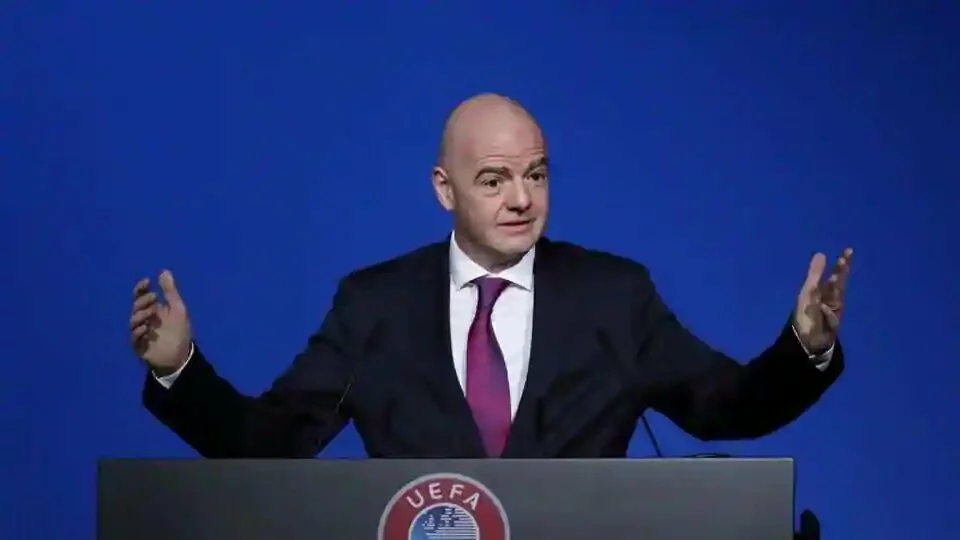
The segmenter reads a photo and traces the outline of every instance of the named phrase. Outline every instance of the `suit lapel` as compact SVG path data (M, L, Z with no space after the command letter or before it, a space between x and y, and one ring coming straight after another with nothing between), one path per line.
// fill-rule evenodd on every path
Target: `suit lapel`
M416 366L420 380L429 390L434 402L445 408L437 413L448 416L450 422L444 422L444 427L453 431L450 438L457 441L459 445L455 454L465 457L483 457L485 453L480 434L457 376L452 355L450 332L450 287L449 240L433 246L420 276L423 281L423 296L413 305L416 311L412 311L419 321L416 325L424 331L426 355L410 359Z
M557 261L550 240L544 239L538 244L534 268L534 306L530 358L525 386L513 424L504 457L537 457L543 452L542 441L544 436L543 399L551 383L562 368L565 359L563 338L570 332L570 313L573 308L570 296L570 288L565 286L562 265Z

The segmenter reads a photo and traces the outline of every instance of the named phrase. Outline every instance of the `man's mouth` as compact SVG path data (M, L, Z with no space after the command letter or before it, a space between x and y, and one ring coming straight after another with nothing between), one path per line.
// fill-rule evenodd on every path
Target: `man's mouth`
M534 220L531 219L527 220L518 220L501 223L500 226L504 228L516 230L521 229L527 228L532 224Z

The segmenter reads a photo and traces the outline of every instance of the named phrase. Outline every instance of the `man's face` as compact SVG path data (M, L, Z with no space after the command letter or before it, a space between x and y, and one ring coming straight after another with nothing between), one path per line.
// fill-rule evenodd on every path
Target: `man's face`
M514 260L529 250L539 239L544 231L548 214L548 169L546 149L540 129L526 116L495 114L465 133L449 151L448 168L438 168L434 174L434 182L440 202L454 214L459 243L472 256L488 260L477 262L495 265L502 261Z

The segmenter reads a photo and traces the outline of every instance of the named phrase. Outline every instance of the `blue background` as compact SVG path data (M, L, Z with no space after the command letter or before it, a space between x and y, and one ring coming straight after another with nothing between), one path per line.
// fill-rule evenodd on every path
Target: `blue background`
M857 251L844 330L849 370L818 406L793 425L761 441L704 445L652 414L665 453L682 454L703 451L796 456L799 470L798 505L817 510L827 539L944 539L958 536L958 374L956 237L960 147L960 7L954 2L855 2L578 3L348 3L220 1L19 1L2 7L0 59L0 239L3 322L1 537L87 539L93 536L97 458L191 456L195 454L146 414L139 403L143 369L126 344L131 287L139 277L172 267L191 311L198 338L220 371L246 392L258 392L285 367L323 317L339 275L444 236L450 223L430 192L429 173L445 113L461 99L481 91L499 91L523 101L542 122L552 147L554 211L550 235L629 255L647 264L667 301L694 330L717 347L745 359L771 342L794 300L813 250L836 254L849 242ZM362 450L355 432L347 430L324 455L357 456ZM630 455L649 456L652 448L639 430Z

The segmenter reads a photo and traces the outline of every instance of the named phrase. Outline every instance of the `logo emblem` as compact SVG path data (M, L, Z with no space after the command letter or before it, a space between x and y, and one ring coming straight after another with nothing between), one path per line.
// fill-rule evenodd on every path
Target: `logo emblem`
M405 485L392 497L380 517L377 540L510 540L508 519L501 503L489 489L478 481L459 474L446 473L422 476Z

